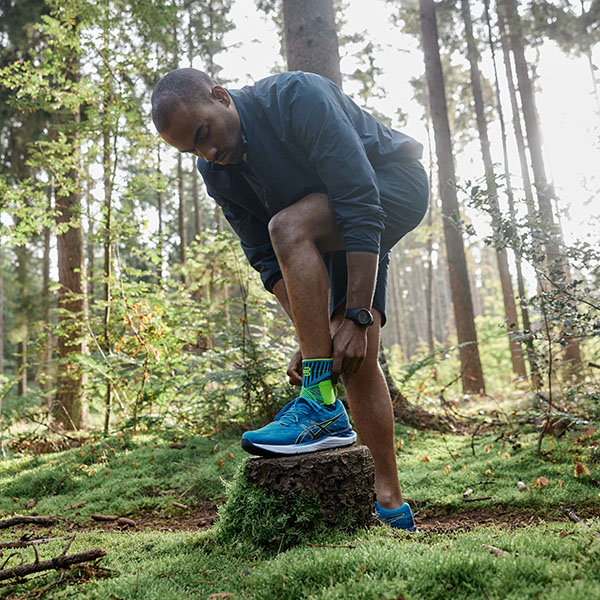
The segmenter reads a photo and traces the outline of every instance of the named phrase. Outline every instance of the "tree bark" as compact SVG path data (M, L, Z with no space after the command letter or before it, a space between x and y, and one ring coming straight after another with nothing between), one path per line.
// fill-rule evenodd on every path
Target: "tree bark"
M78 363L72 359L74 355L87 353L87 344L84 326L87 316L86 288L83 276L84 266L83 238L81 224L81 205L79 171L76 167L72 167L67 174L70 190L57 190L55 202L57 227L61 228L67 226L67 230L57 236L57 248L59 279L58 302L58 327L57 354L60 362L56 393L52 409L52 416L66 429L79 429L84 423L84 386L87 380L87 376ZM76 130L80 121L79 109L74 113L62 117L62 125L67 127L67 142L78 156L78 135ZM76 85L80 77L78 60L74 57L68 66L67 79Z
M27 371L28 365L27 355L28 349L29 324L28 309L28 276L29 254L25 243L17 248L17 275L20 303L20 313L18 316L18 321L21 327L21 338L17 345L18 396L22 397L26 395L28 384L28 375Z
M335 13L332 0L283 0L283 6L285 38L288 70L300 70L320 74L328 78L341 87L342 83L338 42L335 20Z
M491 53L494 72L494 77L503 152L504 172L509 213L512 222L516 222L516 215L507 144L507 135L500 89L492 30L490 19L488 0L484 0L484 4L489 46ZM519 116L508 49L505 39L504 24L500 13L498 13L500 37L504 57L515 126L515 132L524 185L527 208L529 214L533 213L533 200ZM524 331L528 338L526 346L532 384L537 388L540 383L539 369L531 336L531 325L527 303L527 293L522 269L521 258L519 254L515 252L515 262L519 300Z
M442 203L443 221L452 296L462 371L461 376L462 385L464 393L484 393L485 386L477 342L477 336L474 322L472 298L469 283L462 234L453 222L459 215L458 201L453 183L456 179L455 175L444 82L439 51L435 6L433 0L419 0L420 8L420 18L425 58L426 75L429 91L438 162L440 190Z
M177 161L177 168L178 190L179 201L178 216L178 226L180 242L179 251L180 265L182 269L182 273L181 278L183 283L187 285L186 265L187 261L186 253L187 251L187 235L185 219L186 210L185 205L185 199L183 175L182 158L181 154L178 152Z
M473 34L472 20L469 5L469 0L461 0L462 14L464 23L470 68L471 84L475 107L477 125L483 162L488 189L488 195L492 216L492 226L496 229L500 227L500 211L493 163L491 154L487 123L485 113L479 66L479 52ZM518 317L511 275L509 269L507 253L505 248L496 248L496 255L503 297L510 354L514 373L519 377L527 377L526 369L521 344L514 338L519 329Z
M530 155L539 210L539 222L542 230L546 236L544 244L548 263L547 268L550 277L558 276L560 285L566 284L570 279L569 267L560 250L561 231L553 215L552 202L553 192L547 178L542 151L542 138L538 120L534 94L525 57L521 24L516 0L502 0L499 11L504 10L504 15L508 20L509 39L514 59ZM583 364L577 340L570 339L564 351L565 360L573 367Z
M353 523L357 527L372 525L375 506L374 479L374 464L367 446L351 446L353 447L321 451L313 453L273 458L251 458L246 465L245 474L247 479L272 495L287 498L294 498L300 494L316 494L322 509L323 521L333 526L346 522L351 514Z

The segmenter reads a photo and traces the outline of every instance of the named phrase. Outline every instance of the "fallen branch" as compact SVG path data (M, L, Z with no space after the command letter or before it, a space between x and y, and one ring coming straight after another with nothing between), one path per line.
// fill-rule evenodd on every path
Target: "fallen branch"
M346 545L328 544L322 544L308 543L306 544L310 547L331 548L344 548L353 549L357 546L355 546L351 544Z
M28 540L22 540L10 542L0 542L0 548L18 548L48 543L52 541L69 539L73 536L63 536L61 537L53 537L39 538Z
M577 523L581 521L581 518L573 511L569 509L563 507L562 511L572 522Z
M463 502L474 502L488 500L492 498L492 496L483 496L485 497L467 498L463 497Z
M592 363L594 362L589 362L588 365L589 366L591 367L600 369L600 364Z
M0 520L0 529L4 529L12 527L16 525L25 524L47 525L51 525L57 522L57 517L51 516L17 516L6 519Z
M0 570L0 580L16 578L21 578L33 573L54 569L56 570L67 567L71 565L90 561L105 556L106 552L101 548L96 548L70 555L63 555L44 561L27 564L23 564L13 568Z
M92 520L100 522L109 522L116 521L117 517L115 516L109 515L95 514L94 514L90 516Z

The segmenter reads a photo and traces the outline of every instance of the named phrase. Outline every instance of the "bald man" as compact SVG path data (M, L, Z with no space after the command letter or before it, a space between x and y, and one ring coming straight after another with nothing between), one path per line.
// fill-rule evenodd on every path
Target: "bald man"
M427 209L428 180L420 161L423 146L408 136L385 126L357 105L328 79L311 73L293 72L272 76L238 90L226 90L206 74L194 69L178 69L167 74L156 86L152 96L152 116L160 136L179 151L195 155L209 194L217 203L238 236L248 260L260 274L265 288L274 294L295 325L300 348L291 361L287 373L291 383L300 387L298 397L281 410L272 423L242 436L242 448L253 454L275 457L350 445L357 440L344 408L336 395L336 384L341 376L357 431L374 458L378 517L393 527L415 530L411 509L401 496L395 457L392 407L389 392L378 362L380 328L385 322L385 300L390 248L421 221Z

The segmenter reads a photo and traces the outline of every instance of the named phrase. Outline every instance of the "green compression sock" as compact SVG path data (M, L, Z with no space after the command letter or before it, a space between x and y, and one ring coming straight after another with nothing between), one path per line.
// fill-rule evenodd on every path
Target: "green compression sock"
M323 405L333 405L336 401L336 390L332 383L331 377L332 371L332 359L328 358L326 359L311 359L302 361L303 369L303 381L300 396L312 399Z

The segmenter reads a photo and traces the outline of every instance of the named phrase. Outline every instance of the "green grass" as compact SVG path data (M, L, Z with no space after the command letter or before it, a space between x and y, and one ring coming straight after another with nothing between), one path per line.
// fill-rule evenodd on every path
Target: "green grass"
M109 550L101 565L116 571L113 576L55 589L52 597L61 598L75 593L78 598L102 599L106 598L178 600L188 597L207 598L212 594L229 593L231 599L281 600L310 599L347 600L452 598L551 598L560 599L600 597L600 524L596 522L590 526L558 523L515 529L479 528L471 532L457 534L395 533L381 527L352 536L335 535L316 538L311 547L305 544L268 558L259 552L248 554L224 545L215 545L209 533L175 533L141 532L132 534L96 533L80 536L71 547L73 551L99 546ZM0 591L0 597L17 596L31 589L31 582ZM59 554L61 545L43 547L40 559ZM56 580L59 575L49 574L43 578L44 586ZM509 554L496 556L488 546L503 550ZM327 543L335 547L320 547Z
M237 504L222 508L223 523L206 532L135 531L80 532L69 551L75 552L100 546L108 552L99 564L114 571L108 576L73 568L64 582L48 591L44 598L155 599L208 598L211 594L228 593L230 599L298 600L375 600L455 598L529 598L592 599L600 596L600 520L592 519L576 525L564 519L512 529L496 526L445 533L399 533L380 527L351 534L311 527L318 516L310 502L297 504L293 521L275 518L282 507L268 502L242 482L229 485L245 456L240 450L238 434L209 438L169 433L109 437L92 442L83 447L49 455L16 457L0 462L0 510L5 516L26 513L27 499L37 499L36 514L56 514L68 520L51 529L18 528L0 531L1 541L18 540L26 531L33 535L65 535L70 520L86 520L93 512L132 516L153 512L167 515L178 514L174 499L192 506L206 500L215 502L229 494L238 496ZM415 500L422 519L428 511L457 512L501 505L517 512L533 512L540 518L560 518L562 505L573 506L582 514L600 510L600 490L592 481L600 479L600 467L588 449L598 444L597 431L544 441L543 458L535 455L536 431L511 432L521 447L498 439L500 431L475 438L471 448L472 437L419 432L398 425L398 467L405 495ZM58 581L58 573L48 572L22 583L0 587L0 598L35 597L41 588ZM41 561L61 553L64 541L38 547ZM471 486L473 496L492 496L491 500L466 505L462 493ZM577 459L590 468L590 475L573 476ZM75 514L66 508L85 499L88 503ZM26 562L34 561L33 550L22 550ZM549 479L547 486L532 485L540 476ZM496 556L487 546L503 549L509 554ZM239 519L239 511L249 510L246 522ZM528 486L524 493L515 486L519 480ZM280 532L292 531L288 539L280 540ZM168 446L174 442L185 444L183 449Z
M82 447L58 453L39 456L28 456L0 462L0 513L21 514L30 498L38 501L35 509L38 514L59 514L71 505L86 501L86 505L79 510L81 516L86 517L93 513L115 513L124 516L148 510L168 508L174 499L190 504L206 499L213 501L224 498L226 482L230 481L243 455L237 435L226 437L214 436L210 438L177 434L148 433L136 436L115 436L89 443ZM168 445L174 443L184 444L184 448L173 448ZM170 490L175 493L166 495L158 494Z

